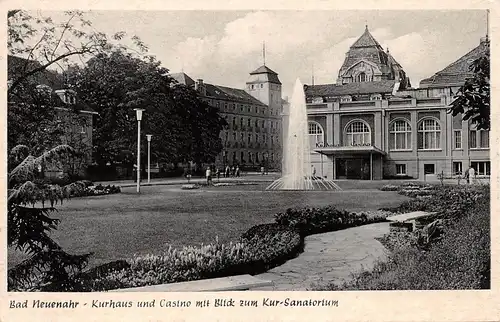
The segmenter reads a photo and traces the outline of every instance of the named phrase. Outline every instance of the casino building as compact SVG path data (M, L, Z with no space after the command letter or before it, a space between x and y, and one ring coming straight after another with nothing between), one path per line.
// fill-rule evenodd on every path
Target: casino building
M388 50L384 50L367 28L348 51L335 83L319 85L304 85L307 104L311 158L317 174L330 179L362 179L373 180L398 177L409 177L424 180L434 180L441 174L448 178L466 170L471 164L479 177L489 177L491 169L489 150L489 131L479 131L467 121L462 121L461 116L452 117L447 111L454 94L470 75L469 63L490 48L488 37L483 38L478 46L434 75L421 81L419 88L413 89L403 68ZM287 120L284 114L283 123L286 128Z

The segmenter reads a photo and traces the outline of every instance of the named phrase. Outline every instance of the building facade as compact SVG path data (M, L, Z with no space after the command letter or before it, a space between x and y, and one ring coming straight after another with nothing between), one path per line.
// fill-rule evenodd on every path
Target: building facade
M489 48L489 39L482 39L479 46L431 77L423 80L418 89L413 89L402 67L391 55L388 48L385 52L366 27L364 33L351 47L340 70L335 84L304 86L306 93L311 159L318 175L331 179L362 179L373 180L386 178L409 177L424 180L434 180L440 176L455 177L471 166L475 168L478 177L489 177L491 170L489 151L489 131L478 131L469 121L463 121L460 115L454 117L447 112L457 90L471 74L468 69L471 62Z
M54 71L45 69L29 77L29 82L35 86L32 90L36 91L39 96L55 110L55 120L62 129L62 132L57 143L71 145L82 157L74 158L63 164L56 163L48 165L44 171L46 176L51 177L56 177L70 173L74 174L85 175L87 167L92 164L93 158L93 124L94 116L98 114L90 107L79 99L77 93L65 85L63 80L64 76ZM26 70L31 70L42 66L39 62L9 55L8 58L8 86ZM42 104L35 99L27 100L21 99L15 96L9 96L9 100L8 105L26 106L30 104ZM36 97L38 96L27 92L25 97ZM73 112L76 109L77 113Z
M215 162L217 167L236 166L251 168L264 166L270 169L278 169L281 164L281 111L282 107L281 88L281 83L276 72L264 65L251 73L244 89L239 89L206 83L201 79L194 80L184 73L171 74L170 76L180 83L194 87L199 93L200 99L212 106L218 108L220 115L228 122L228 127L222 131L220 136L224 149L217 157Z

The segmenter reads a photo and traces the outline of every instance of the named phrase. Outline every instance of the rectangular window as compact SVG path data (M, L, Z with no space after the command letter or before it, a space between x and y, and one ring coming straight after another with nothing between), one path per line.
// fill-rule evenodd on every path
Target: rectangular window
M396 174L399 175L406 175L406 164L396 164Z
M429 131L427 132L419 132L418 135L418 143L419 149L439 149L440 147L440 132L436 131Z
M469 133L469 148L473 149L476 148L477 148L477 137L476 132L475 130L471 130Z
M453 162L453 173L456 175L462 175L462 162Z
M482 131L479 131L480 135L480 147L483 148L489 148L489 131L484 130L480 130Z
M489 161L484 161L480 162L471 162L472 169L473 167L476 175L491 175L491 166Z
M461 130L455 130L454 133L454 148L457 149L462 149L462 134Z
M424 174L435 174L435 165L433 164L424 164Z

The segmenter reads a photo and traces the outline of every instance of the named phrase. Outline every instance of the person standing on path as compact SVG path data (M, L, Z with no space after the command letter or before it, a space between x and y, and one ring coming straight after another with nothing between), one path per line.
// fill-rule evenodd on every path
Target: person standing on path
M240 175L240 170L238 165L236 168L236 177L239 177Z
M473 186L476 182L476 178L475 169L474 169L471 164L468 170L468 183L472 184Z
M210 185L211 181L211 171L210 167L207 167L206 171L206 175L207 185Z

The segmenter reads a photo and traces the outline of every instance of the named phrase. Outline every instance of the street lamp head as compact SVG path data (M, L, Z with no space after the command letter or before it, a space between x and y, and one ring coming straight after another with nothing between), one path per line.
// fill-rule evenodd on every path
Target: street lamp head
M143 111L145 111L144 109L138 108L133 109L137 112L136 113L137 121L141 121L142 119L142 115Z
M147 141L150 142L151 142L152 135L151 134L147 134L146 137L147 137Z

